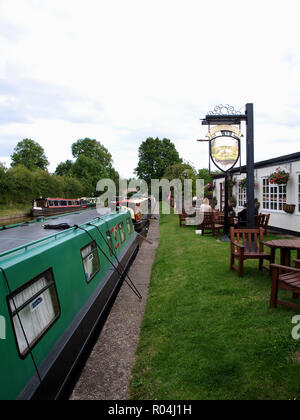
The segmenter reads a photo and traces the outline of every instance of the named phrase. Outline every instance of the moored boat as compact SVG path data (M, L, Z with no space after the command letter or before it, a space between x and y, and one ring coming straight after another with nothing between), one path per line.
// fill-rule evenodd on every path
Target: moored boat
M137 232L141 231L149 224L149 220L151 217L152 212L154 203L153 204L153 199L149 196L145 196L139 193L137 193L126 199L119 198L118 203L121 207L124 207L130 209L134 227Z
M76 211L84 209L88 207L86 201L81 199L76 199L54 198L41 198L33 200L31 211L31 216L35 217L42 216L48 216L62 214Z
M106 312L118 291L126 272L138 249L138 241L129 212L122 211L101 216L94 210L87 210L78 214L70 214L43 222L24 224L0 232L0 399L56 399L60 397L67 381L75 367L93 332L105 317Z

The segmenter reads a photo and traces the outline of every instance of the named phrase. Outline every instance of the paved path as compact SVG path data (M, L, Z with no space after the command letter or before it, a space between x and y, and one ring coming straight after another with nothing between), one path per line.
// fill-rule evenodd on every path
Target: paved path
M128 396L128 391L131 372L135 359L135 354L138 343L140 331L146 304L151 273L159 238L159 215L151 222L147 238L151 241L152 245L145 241L141 245L140 250L128 274L139 290L143 297L142 302L135 296L126 283L123 284L99 338L86 364L70 398L72 400L126 400Z

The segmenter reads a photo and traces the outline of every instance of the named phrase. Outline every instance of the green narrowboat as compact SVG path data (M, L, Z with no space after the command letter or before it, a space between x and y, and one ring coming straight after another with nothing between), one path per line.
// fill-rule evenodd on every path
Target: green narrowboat
M87 210L80 213L74 213L40 222L20 224L12 229L0 229L0 400L27 400L34 399L51 400L60 398L71 374L96 327L103 322L108 309L117 293L127 270L138 250L138 241L129 212L122 211L101 216L94 210Z

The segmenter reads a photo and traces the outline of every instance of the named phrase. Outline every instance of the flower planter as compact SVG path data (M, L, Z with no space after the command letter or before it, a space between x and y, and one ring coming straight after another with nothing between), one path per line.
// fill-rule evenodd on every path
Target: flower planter
M281 185L285 185L288 183L290 176L290 174L280 168L276 168L276 171L269 176L269 182L270 184Z
M285 204L283 205L283 209L286 213L293 214L295 210L295 208L296 206L293 204Z

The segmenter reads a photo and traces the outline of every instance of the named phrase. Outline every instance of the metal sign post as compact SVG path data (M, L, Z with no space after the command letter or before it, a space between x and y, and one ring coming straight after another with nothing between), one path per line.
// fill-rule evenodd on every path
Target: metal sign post
M229 172L236 164L240 157L240 139L242 135L239 128L242 121L246 121L246 141L247 163L247 212L248 210L247 225L248 228L254 228L255 224L254 187L254 134L253 111L253 103L246 103L245 114L241 114L231 106L227 105L220 105L215 107L213 111L208 113L202 121L202 125L208 125L209 131L207 137L210 145L209 164L211 159L218 168L224 173L225 181L225 205L224 228L224 236L222 240L227 241L229 232L228 213L228 176ZM238 156L234 153L230 157L230 146L225 144L217 150L215 154L212 153L212 142L221 136L230 137L238 141ZM221 131L221 135L216 134ZM223 160L224 165L221 164Z

